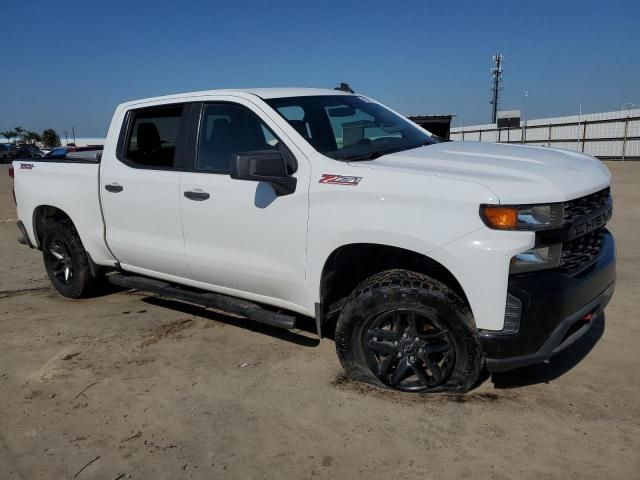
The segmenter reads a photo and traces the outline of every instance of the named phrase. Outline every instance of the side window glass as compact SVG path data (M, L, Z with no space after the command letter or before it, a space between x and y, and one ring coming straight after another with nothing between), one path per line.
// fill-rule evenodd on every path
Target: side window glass
M183 105L134 110L132 114L131 125L126 143L125 157L129 162L142 167L173 168L175 164L175 155L183 109Z
M284 106L277 109L280 114L285 117L289 124L295 128L300 135L308 141L312 141L312 135L310 127L305 115L304 109L299 106L295 105L293 106Z
M202 114L198 144L198 152L196 166L197 170L219 173L229 173L231 159L234 154L247 151L277 149L279 148L279 140L271 130L252 112L248 109L239 105L221 103L205 105Z
M272 147L277 147L279 141L271 131L265 125L261 125L263 132L264 137L267 144Z

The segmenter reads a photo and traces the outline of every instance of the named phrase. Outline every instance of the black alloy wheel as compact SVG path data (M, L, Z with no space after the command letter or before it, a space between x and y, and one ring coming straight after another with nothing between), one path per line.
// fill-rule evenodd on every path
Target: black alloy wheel
M361 282L345 301L336 325L336 350L340 361L348 376L354 380L406 392L427 393L445 392L452 393L463 393L473 388L481 378L484 365L484 357L479 341L475 324L469 306L457 292L447 285L422 273L400 269L392 269L375 274Z
M362 342L368 365L380 381L386 385L404 391L420 391L433 388L443 383L449 376L455 364L456 348L449 331L435 319L422 312L403 309L398 309L385 312L370 321L363 335Z
M69 298L79 298L88 296L97 284L97 279L93 276L89 263L89 257L72 222L66 219L51 222L47 225L42 245L43 259L48 276L55 289L63 296Z
M65 239L58 235L53 238L47 248L44 254L51 268L51 271L58 281L66 285L70 285L74 274L74 267L71 255L70 247L67 243Z

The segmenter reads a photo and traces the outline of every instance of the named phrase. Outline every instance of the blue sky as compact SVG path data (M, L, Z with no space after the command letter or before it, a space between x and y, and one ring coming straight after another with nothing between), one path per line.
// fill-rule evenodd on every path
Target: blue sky
M74 126L79 136L104 136L114 107L120 102L136 98L210 88L266 86L302 86L333 87L340 81L349 81L355 89L405 114L456 113L455 126L489 122L490 57L498 51L505 56L502 109L522 108L522 90L529 90L528 117L532 118L576 113L581 103L583 112L612 110L627 102L640 103L640 0L617 1L409 1L227 1L53 1L3 0L1 29L3 49L0 71L0 131L19 125L37 131L50 127L61 133Z

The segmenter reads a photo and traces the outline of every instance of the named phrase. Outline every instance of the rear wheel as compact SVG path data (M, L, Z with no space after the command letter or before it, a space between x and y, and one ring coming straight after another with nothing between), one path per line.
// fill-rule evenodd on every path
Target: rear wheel
M88 256L74 226L70 220L62 220L54 223L50 223L45 234L42 246L44 263L49 279L56 290L62 295L68 298L79 298L87 296L90 292L95 280L91 273Z
M476 384L482 370L483 358L472 317L467 306L455 292L444 284L419 273L403 270L390 270L373 276L361 284L348 299L338 321L336 331L336 348L341 363L349 375L356 380L409 392L448 392L461 393L469 390Z

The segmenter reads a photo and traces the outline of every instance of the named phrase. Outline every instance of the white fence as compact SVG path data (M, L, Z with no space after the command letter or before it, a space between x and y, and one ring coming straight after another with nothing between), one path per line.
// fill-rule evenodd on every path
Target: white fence
M603 159L640 160L640 109L636 109L533 120L528 120L525 127L521 121L521 128L507 129L497 129L496 124L491 124L451 128L450 140L492 142L522 144L568 149L587 153Z

